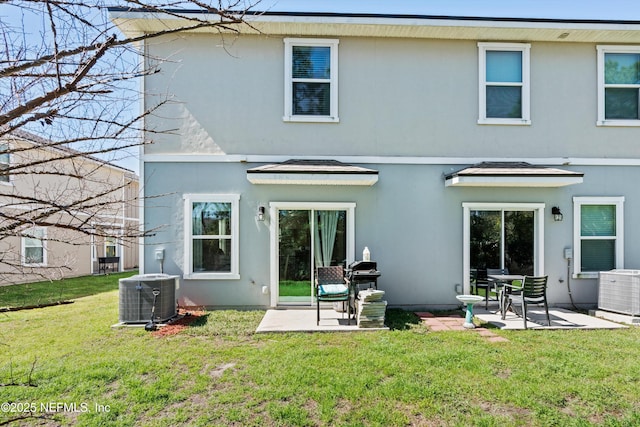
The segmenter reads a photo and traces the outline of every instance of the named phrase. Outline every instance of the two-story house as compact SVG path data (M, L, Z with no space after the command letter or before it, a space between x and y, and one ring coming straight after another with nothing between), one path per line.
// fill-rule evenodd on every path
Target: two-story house
M457 305L456 292L469 292L472 272L488 268L508 268L513 274L548 275L548 296L553 305L596 304L598 271L616 268L640 268L640 191L640 93L640 21L585 19L509 18L342 12L279 11L276 5L264 12L246 15L254 28L240 27L240 34L201 31L167 36L145 42L146 67L159 65L154 58L171 58L158 66L161 71L144 77L145 105L150 107L168 93L171 101L156 116L147 118L147 128L178 130L148 136L154 143L143 148L141 172L145 196L166 195L145 201L143 223L164 229L145 241L140 263L143 272L181 275L180 301L186 305L262 307L310 303L314 266L352 263L367 246L382 275L377 283L391 306L442 307ZM133 34L182 25L175 15L113 8L112 19L124 33Z
M137 267L139 252L137 235L130 230L139 230L138 213L139 184L137 175L132 171L22 130L17 130L0 137L0 166L4 172L0 176L0 215L3 219L0 243L0 285L127 270ZM111 262L101 264L100 260Z

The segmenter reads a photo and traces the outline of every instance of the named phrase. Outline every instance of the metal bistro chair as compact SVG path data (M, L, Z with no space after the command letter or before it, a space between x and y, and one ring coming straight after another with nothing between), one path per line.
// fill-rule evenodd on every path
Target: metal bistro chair
M327 301L334 302L341 301L347 305L348 318L349 326L351 323L351 305L350 301L351 293L351 287L349 282L344 275L344 268L341 266L330 266L328 267L317 267L316 271L315 288L315 293L317 304L317 325L319 325L320 317L320 301ZM341 313L344 319L344 311Z
M503 287L503 283L490 278L487 279L488 282L487 297L488 300L491 290L496 294L496 300L501 301L502 296L501 295L504 291ZM487 276L492 275L509 275L509 268L488 268L486 271Z
M471 285L473 289L473 294L479 295L479 289L485 289L485 310L488 310L488 302L490 293L490 289L492 285L488 282L487 275L487 270L483 269L472 269L470 273L470 279Z
M527 329L527 304L544 304L548 326L551 326L550 318L546 294L548 276L534 277L536 276L525 276L522 284L522 288L519 294L513 294L509 296L509 304L520 304L522 311L522 315L524 323L524 328Z

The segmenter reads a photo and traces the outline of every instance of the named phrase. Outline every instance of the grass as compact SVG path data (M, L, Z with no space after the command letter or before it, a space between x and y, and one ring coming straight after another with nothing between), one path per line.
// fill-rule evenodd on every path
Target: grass
M95 294L101 292L118 289L118 278L129 277L138 273L136 271L107 275L71 278L61 280L22 284L7 286L0 286L0 308L14 308L40 306L53 304Z
M413 425L436 426L640 426L640 411L636 397L640 395L639 328L607 331L493 331L510 341L495 344L471 331L428 332L411 312L387 310L388 332L254 334L264 311L211 311L176 336L157 337L138 328L112 329L108 326L117 322L118 296L114 290L75 300L74 304L0 314L0 383L33 383L38 387L12 386L0 388L0 402L35 403L39 409L32 414L0 412L0 424L23 415L35 415L15 421L11 425L150 426L400 426ZM61 410L44 414L40 403L76 404L77 412Z
M279 282L279 296L311 296L311 287L309 281L297 281L283 280Z

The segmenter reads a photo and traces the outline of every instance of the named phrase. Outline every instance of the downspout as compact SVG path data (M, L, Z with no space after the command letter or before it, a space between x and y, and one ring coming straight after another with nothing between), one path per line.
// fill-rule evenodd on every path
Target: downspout
M119 259L119 271L124 271L124 246L122 236L124 232L125 228L126 205L126 171L122 175L122 211L121 232L121 236L118 240L120 258Z

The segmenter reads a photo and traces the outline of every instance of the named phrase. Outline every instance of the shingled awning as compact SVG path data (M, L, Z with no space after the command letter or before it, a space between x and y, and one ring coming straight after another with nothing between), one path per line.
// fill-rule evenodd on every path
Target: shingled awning
M378 171L361 167L346 164L333 160L305 160L293 159L281 163L269 164L247 170L247 179L254 184L277 184L300 185L334 185L373 186L378 180Z
M530 164L525 162L482 162L445 176L445 186L505 187L559 187L582 183L584 174L582 173Z

